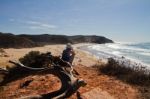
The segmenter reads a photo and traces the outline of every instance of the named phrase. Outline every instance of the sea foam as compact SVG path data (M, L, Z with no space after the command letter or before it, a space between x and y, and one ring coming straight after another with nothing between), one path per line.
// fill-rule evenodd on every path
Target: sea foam
M95 55L100 58L108 58L112 57L118 60L122 61L126 61L127 64L128 62L133 65L139 65L143 66L143 65L149 68L150 68L150 43L108 43L106 44L94 44L87 46L86 46L80 48L90 52L91 53ZM122 57L125 57L123 60Z

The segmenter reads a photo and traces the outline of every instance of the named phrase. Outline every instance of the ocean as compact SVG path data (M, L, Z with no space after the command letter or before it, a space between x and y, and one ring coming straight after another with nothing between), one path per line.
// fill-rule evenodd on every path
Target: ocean
M150 68L150 42L144 43L130 43L116 42L118 43L114 43L98 44L91 44L84 46L81 47L81 49L85 50L91 53L97 57L100 58L106 59L112 57L118 60L120 60L125 59L122 61L126 60L126 62L131 61L132 61L132 64L139 64L143 66L145 66L149 68Z

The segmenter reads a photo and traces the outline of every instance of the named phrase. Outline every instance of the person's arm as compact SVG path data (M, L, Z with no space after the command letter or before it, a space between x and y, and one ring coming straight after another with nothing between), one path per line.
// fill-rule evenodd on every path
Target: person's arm
M73 56L75 55L75 51L73 50L71 50L72 57Z

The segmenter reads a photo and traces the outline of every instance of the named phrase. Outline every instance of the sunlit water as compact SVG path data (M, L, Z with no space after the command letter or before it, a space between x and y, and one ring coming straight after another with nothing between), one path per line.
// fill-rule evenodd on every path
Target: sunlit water
M118 59L122 59L120 58L125 57L126 60L131 60L132 62L139 63L145 66L150 67L150 43L109 43L105 44L93 44L86 46L81 47L81 49L83 49L90 52L91 53L100 58L106 58L113 57Z

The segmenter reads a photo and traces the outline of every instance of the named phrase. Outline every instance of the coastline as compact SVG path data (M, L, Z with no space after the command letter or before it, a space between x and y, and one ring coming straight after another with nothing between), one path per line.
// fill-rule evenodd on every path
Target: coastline
M86 46L89 44L79 44L77 45L73 45L75 50L76 56L74 60L73 64L75 68L79 73L79 78L83 78L88 84L87 86L80 89L79 88L79 92L82 94L80 95L86 99L90 99L93 98L98 99L96 97L102 97L102 99L128 99L141 99L140 93L138 91L137 87L133 86L132 86L121 81L116 79L116 78L105 75L101 73L96 69L98 68L91 67L98 63L103 65L103 61L99 61L99 59L92 54L84 50L80 49L81 46ZM7 89L0 93L3 97L14 97L25 94L28 95L30 94L28 93L37 94L41 94L42 91L47 92L51 91L51 86L49 82L53 81L52 80L51 77L49 77L47 78L48 75L44 75L46 76L30 76L26 78L20 79L16 81L9 84ZM6 66L6 65L10 66L12 65L8 63L8 60L16 60L21 57L28 53L30 51L36 51L45 52L49 51L52 52L52 55L57 55L55 56L61 55L62 52L65 47L65 45L49 45L42 47L28 48L16 49L12 48L8 49L4 49L8 57L1 57L0 64L0 66ZM34 79L33 84L29 85L30 91L27 86L27 88L19 89L19 87L15 87L27 80L30 79ZM34 84L34 80L39 86L46 86L37 88L36 87ZM74 95L69 99L75 99L76 95ZM17 93L14 93L9 89L12 89L16 92L17 89ZM42 78L44 82L40 82L41 80ZM124 93L120 95L120 91ZM13 96L13 94L15 95L17 96ZM88 95L89 93L90 95L90 96Z
M93 44L86 44L83 46L81 46L78 48L86 52L91 54L99 60L101 60L105 63L107 63L107 59L110 58L112 58L119 62L120 64L124 63L125 66L129 66L134 67L135 66L139 67L143 67L149 70L150 70L150 65L142 62L142 61L131 58L124 56L119 56L111 54L106 53L102 51L97 51L90 48L88 47L92 45ZM99 44L94 44L97 45Z
M112 58L120 62L120 63L124 63L128 66L138 66L147 67L150 71L150 66L148 67L148 66L148 65L141 62L137 60L132 60L134 59L127 58L123 56L121 57L117 56L113 56L109 55L105 56L101 54L98 55L96 51L92 51L94 50L88 48L88 46L90 46L94 44L95 46L95 43L82 43L78 44L74 44L73 46L76 54L73 64L73 65L77 65L80 64L88 67L91 66L92 66L98 63L99 62L103 63L101 64L107 63L107 59L110 58ZM4 49L6 53L7 56L5 57L1 57L0 64L1 67L10 66L12 65L7 62L10 60L17 60L21 57L22 57L26 54L31 51L50 52L52 52L52 55L57 56L61 56L62 52L65 47L65 45L63 44L58 44L54 45L48 45L41 47L25 48L18 49L12 48Z

